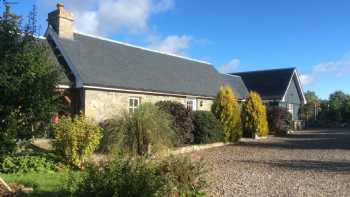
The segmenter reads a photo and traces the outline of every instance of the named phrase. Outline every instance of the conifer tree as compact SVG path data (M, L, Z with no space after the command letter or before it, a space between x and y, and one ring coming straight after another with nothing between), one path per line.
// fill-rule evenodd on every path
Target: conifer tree
M251 91L248 96L242 107L242 118L243 130L244 134L255 138L255 134L261 137L263 136L267 136L268 134L268 124L267 119L266 108L261 99L260 95L257 93L253 91Z
M242 135L242 130L240 112L240 107L235 96L231 87L227 85L221 87L214 102L212 106L212 111L219 121L222 123L224 132L224 141L227 142L234 142L239 140Z
M15 140L19 138L30 138L33 134L33 130L37 130L40 127L49 122L51 116L56 111L58 95L55 89L59 79L58 67L50 58L48 46L41 40L34 36L36 27L32 27L35 22L28 24L24 31L20 24L20 18L10 12L10 8L7 4L6 10L0 20L0 115L0 153L7 153L14 149Z

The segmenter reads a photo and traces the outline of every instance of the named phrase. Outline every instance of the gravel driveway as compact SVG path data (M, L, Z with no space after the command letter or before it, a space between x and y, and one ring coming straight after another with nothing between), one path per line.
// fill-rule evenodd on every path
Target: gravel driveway
M319 196L350 196L350 130L313 130L311 131L300 131L286 137L269 137L268 139L256 140L252 140L244 139L236 145L227 146L200 151L190 154L192 158L196 159L203 158L207 163L209 167L210 188L209 193L213 196Z

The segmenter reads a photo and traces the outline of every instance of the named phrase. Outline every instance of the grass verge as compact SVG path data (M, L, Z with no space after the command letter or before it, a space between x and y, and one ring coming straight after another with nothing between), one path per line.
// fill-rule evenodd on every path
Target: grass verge
M54 197L63 196L63 186L67 180L70 173L74 173L78 174L81 172L74 172L64 171L62 172L36 172L21 174L4 174L0 173L0 177L2 177L7 183L11 184L15 183L18 184L22 184L25 186L33 187L34 192L27 196L39 197L50 196Z

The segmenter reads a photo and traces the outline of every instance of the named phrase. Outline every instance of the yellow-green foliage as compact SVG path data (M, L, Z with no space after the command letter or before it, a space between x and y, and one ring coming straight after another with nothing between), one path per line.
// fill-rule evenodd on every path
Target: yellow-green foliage
M244 103L242 107L242 118L243 130L246 134L247 133L256 134L259 136L267 136L268 134L268 125L266 112L266 108L261 99L258 93L251 91L248 97Z
M92 154L98 145L102 136L100 128L93 122L82 116L78 116L74 118L64 116L60 119L59 123L54 126L54 134L55 138L54 145L55 149L60 156L68 163L81 168L86 158Z
M240 112L240 107L235 96L231 87L227 85L228 86L221 86L216 98L212 106L212 111L219 121L222 123L224 132L224 141L227 142L234 142L239 140L239 139L242 135L242 130Z

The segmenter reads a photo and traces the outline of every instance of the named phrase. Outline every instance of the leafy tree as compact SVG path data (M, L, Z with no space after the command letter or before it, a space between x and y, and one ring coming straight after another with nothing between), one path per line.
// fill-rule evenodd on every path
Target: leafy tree
M349 96L344 103L343 112L343 118L344 122L345 122L349 124L350 124L350 96Z
M329 96L329 104L330 116L332 116L328 118L330 118L336 122L342 122L344 118L346 105L348 99L349 101L350 97L350 96L341 91L336 91Z
M319 99L315 92L313 91L308 91L304 94L307 101L308 102L318 102L319 100Z
M13 150L15 138L28 138L33 135L33 131L43 127L50 119L52 115L56 110L57 93L55 92L55 88L59 80L58 68L49 58L49 51L46 45L34 36L33 28L29 24L23 31L19 22L20 17L15 15L10 12L8 5L4 14L0 19L0 107L0 152L7 152Z
M316 96L315 92L308 91L304 94L307 100L307 104L302 106L301 110L301 114L303 119L306 123L307 126L327 127L340 125L338 124L342 123L346 123L350 124L350 95L347 94L341 91L336 91L330 95L328 100L321 100Z
M320 100L317 96L315 92L311 91L308 91L304 94L307 101L307 104L303 105L300 110L302 119L307 123L313 120L316 120L318 115L321 101Z
M221 87L212 106L212 111L216 118L221 122L223 126L224 136L224 141L227 142L233 142L237 141L241 138L242 134L242 129L240 113L240 107L235 96L231 87L227 85Z
M266 108L261 99L258 93L251 91L248 96L242 107L242 118L243 130L245 134L251 135L255 136L256 133L259 136L267 136L268 134L268 125L266 112Z

